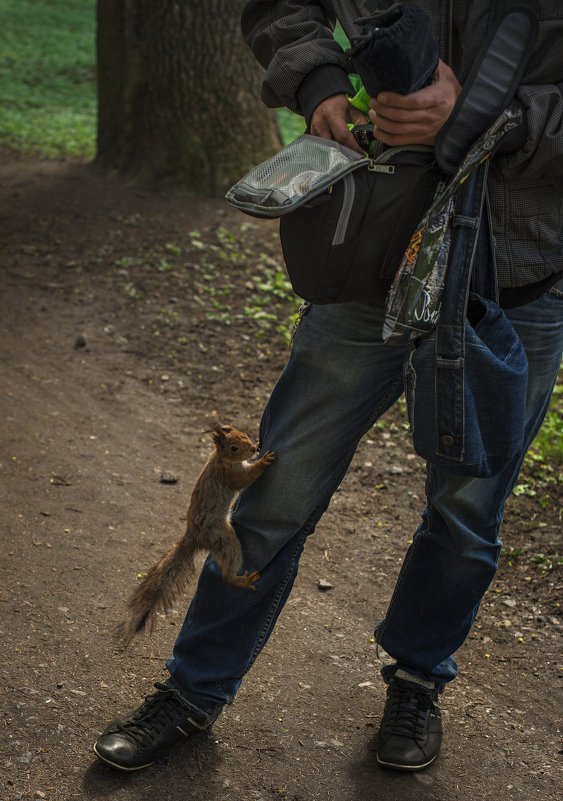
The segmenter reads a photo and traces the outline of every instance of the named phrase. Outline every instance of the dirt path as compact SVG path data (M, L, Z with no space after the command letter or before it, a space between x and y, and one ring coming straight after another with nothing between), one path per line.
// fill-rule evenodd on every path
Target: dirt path
M363 440L347 478L305 552L297 585L272 639L245 682L236 703L197 744L182 744L164 761L140 774L122 776L95 761L90 745L111 718L138 703L165 674L163 666L183 615L183 606L161 622L154 638L141 640L125 654L114 645L112 631L135 579L178 537L190 488L210 448L202 427L213 414L256 435L261 407L288 351L272 325L258 338L243 310L263 259L279 259L274 227L252 228L218 202L202 203L141 193L78 164L44 163L5 155L0 160L0 214L5 234L0 263L1 328L0 353L0 539L2 546L0 605L2 718L0 798L14 799L204 799L322 801L434 799L446 801L496 798L555 801L561 782L558 729L561 700L560 576L531 560L531 554L554 552L560 532L557 496L545 511L530 498L512 502L504 533L512 548L530 544L530 556L503 557L500 573L487 596L474 631L458 655L462 674L443 697L445 739L442 756L430 770L413 776L384 772L374 765L374 739L384 697L372 635L374 623L383 615L402 557L421 511L424 473L409 446L398 411ZM179 476L175 484L161 482L163 469ZM320 592L318 579L328 580L334 589Z

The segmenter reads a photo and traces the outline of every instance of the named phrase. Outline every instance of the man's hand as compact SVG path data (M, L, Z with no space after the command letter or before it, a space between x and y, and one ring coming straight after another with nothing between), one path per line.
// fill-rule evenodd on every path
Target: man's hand
M363 153L354 136L347 128L348 123L368 124L368 121L365 116L351 105L345 94L339 94L330 97L320 103L313 113L310 126L310 130L313 135L333 140L359 153Z
M451 68L440 60L434 76L433 83L422 89L407 95L390 92L382 92L370 102L369 118L374 124L374 134L377 139L385 144L392 146L415 144L434 145L439 132L449 116L461 91L461 86Z

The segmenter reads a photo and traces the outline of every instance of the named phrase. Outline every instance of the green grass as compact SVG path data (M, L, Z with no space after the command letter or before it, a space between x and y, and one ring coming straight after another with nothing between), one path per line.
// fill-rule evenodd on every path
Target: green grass
M95 155L97 110L95 68L95 0L0 0L0 23L2 32L0 50L0 141L24 152L37 152L47 157L84 156L91 158ZM279 123L283 142L288 143L304 132L305 125L302 117L282 108L279 112Z
M531 446L530 453L536 461L540 461L557 465L563 465L563 370L560 374L560 381L555 387L549 409L541 429Z
M278 109L278 121L283 144L287 144L291 142L305 131L305 122L303 118L287 109Z
M0 24L1 28L0 61L0 141L24 152L37 152L47 157L78 156L94 157L95 153L97 108L95 70L95 0L0 0ZM286 109L279 109L278 117L282 139L285 145L305 131L304 119Z
M49 157L69 155L93 156L95 152L96 118L95 51L95 0L0 0L1 45L0 50L0 141L23 151L36 151Z

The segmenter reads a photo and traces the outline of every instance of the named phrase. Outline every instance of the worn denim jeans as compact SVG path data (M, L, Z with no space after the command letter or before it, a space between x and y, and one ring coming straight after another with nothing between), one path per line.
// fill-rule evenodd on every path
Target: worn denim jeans
M243 678L264 646L291 591L303 547L345 474L360 439L403 392L403 368L409 352L409 343L381 342L383 312L369 305L349 303L309 308L297 330L289 360L266 406L261 426L262 449L276 451L277 461L239 497L232 519L243 546L245 569L261 571L256 592L243 592L224 583L213 559L206 560L195 594L167 665L175 683L197 713L213 719L233 700ZM481 600L494 575L500 550L498 534L505 501L516 481L525 452L541 426L560 365L563 346L563 284L558 289L508 313L524 344L529 363L525 448L498 476L486 479L470 479L433 469L427 475L427 507L408 551L383 625L378 628L378 639L393 661L382 671L388 676L399 667L442 685L457 676L453 655L468 635Z

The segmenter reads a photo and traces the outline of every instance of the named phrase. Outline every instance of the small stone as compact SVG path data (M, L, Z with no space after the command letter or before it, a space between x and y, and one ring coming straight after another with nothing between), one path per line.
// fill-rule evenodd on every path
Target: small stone
M161 473L160 479L161 483L170 484L174 484L178 482L178 476L170 471L164 470Z
M414 773L414 778L419 782L424 785L430 785L434 783L434 779L429 775L428 774L424 774Z
M504 605L510 608L515 608L517 604L516 600L509 598L505 598L502 602Z
M329 582L323 579L320 579L317 586L320 591L327 591L333 589L333 585Z
M44 799L46 798L46 794L43 792L39 790L37 790L35 794L36 799L37 798Z

